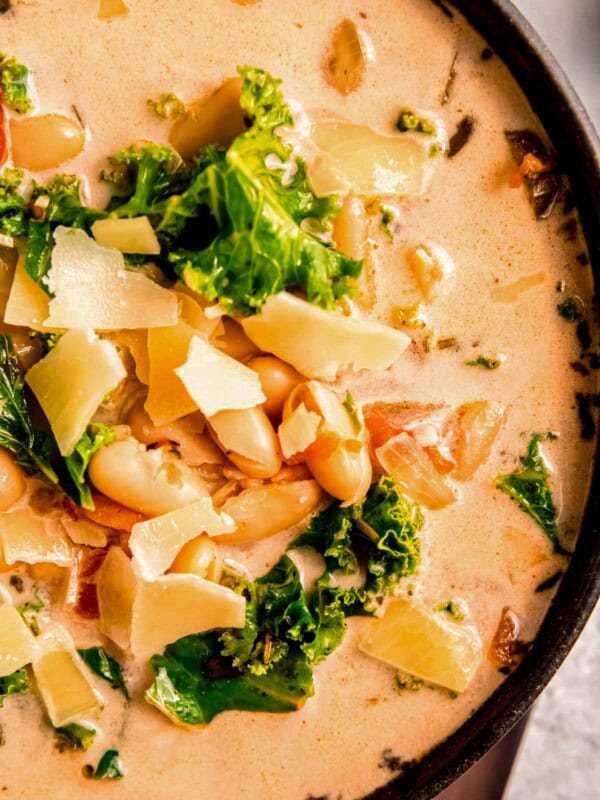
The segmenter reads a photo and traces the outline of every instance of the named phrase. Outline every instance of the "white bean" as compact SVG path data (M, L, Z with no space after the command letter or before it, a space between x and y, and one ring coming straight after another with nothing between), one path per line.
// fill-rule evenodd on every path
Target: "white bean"
M208 496L207 486L198 473L189 467L177 456L164 447L148 450L132 437L102 448L91 460L89 470L90 480L98 490L113 500L142 513L154 516L164 514Z

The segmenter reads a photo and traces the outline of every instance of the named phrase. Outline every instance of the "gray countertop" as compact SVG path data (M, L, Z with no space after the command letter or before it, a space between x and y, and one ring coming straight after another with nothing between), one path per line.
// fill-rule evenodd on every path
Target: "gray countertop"
M566 662L536 704L506 795L505 800L598 800L600 794L600 609L597 609ZM600 0L513 0L542 36L568 75L586 106L596 126L600 131Z

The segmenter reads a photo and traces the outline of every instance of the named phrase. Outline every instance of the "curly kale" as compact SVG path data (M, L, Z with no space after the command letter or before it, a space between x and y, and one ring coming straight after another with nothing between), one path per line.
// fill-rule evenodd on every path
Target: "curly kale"
M552 543L556 553L563 554L568 554L560 543L557 520L557 511L550 488L550 476L539 449L540 442L546 439L552 439L557 438L552 434L536 434L531 437L525 456L520 457L521 467L512 473L498 476L495 482L496 487L508 495L541 528Z
M23 65L17 62L15 58L8 57L5 53L0 53L0 102L2 102L9 108L21 114L26 113L32 109L33 104L28 95L28 88L29 70Z

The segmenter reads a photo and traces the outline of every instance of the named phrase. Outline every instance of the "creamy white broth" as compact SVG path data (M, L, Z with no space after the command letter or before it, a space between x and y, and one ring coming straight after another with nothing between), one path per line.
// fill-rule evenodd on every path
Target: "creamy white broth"
M521 640L533 639L553 592L535 593L535 586L566 565L534 523L492 485L496 475L514 469L533 431L557 431L561 436L545 449L554 470L554 490L569 545L574 543L589 480L592 445L581 441L574 391L593 392L592 378L584 378L568 366L581 353L573 327L556 314L556 281L565 280L570 294L590 299L591 273L576 261L583 242L568 242L558 228L566 220L558 210L548 221L535 222L524 190L507 186L512 165L503 130L540 127L525 99L498 58L480 59L485 43L457 16L451 21L427 0L310 3L263 1L245 7L223 0L202 3L129 0L130 14L107 23L96 19L95 2L41 0L0 18L1 48L32 68L41 111L69 111L75 105L90 135L85 152L61 169L87 176L90 202L107 198L95 177L106 156L137 139L166 140L169 126L150 115L145 100L171 90L187 101L200 97L234 73L237 64L257 64L283 79L284 92L313 117L333 115L390 132L401 105L437 112L450 132L466 113L476 117L475 133L455 159L440 158L427 198L400 204L393 245L373 221L368 268L374 295L373 315L389 323L393 306L419 299L404 256L406 248L427 238L443 245L457 265L441 296L426 307L431 324L441 335L456 336L458 348L425 353L416 342L389 372L344 376L339 383L361 401L385 400L457 404L478 399L505 402L509 415L489 458L469 482L459 485L459 503L427 514L420 573L408 580L414 595L432 609L449 599L463 602L468 612L464 623L477 627L486 653L504 607L509 606L521 620ZM304 798L308 795L355 798L394 777L381 763L384 750L406 761L419 757L457 728L504 679L486 656L467 691L457 698L433 689L396 693L393 670L359 653L355 641L367 620L351 619L344 644L315 670L315 694L298 713L278 715L229 712L217 716L206 729L179 730L141 699L152 677L144 663L125 661L132 701L96 682L106 701L93 747L86 754L57 753L36 693L8 699L0 715L5 744L0 748L0 788L6 798L128 797L184 798L192 787L197 797ZM344 98L324 81L322 66L335 27L345 16L355 21L371 41L374 56L360 89ZM228 554L258 576L277 560L292 534L282 534L247 550L228 548ZM82 765L96 762L107 747L117 748L128 773L124 782L97 784L81 776ZM99 643L95 627L58 606L51 615L70 629L78 647ZM510 303L495 302L493 289L540 272L545 280ZM464 361L481 353L503 353L507 361L495 372L465 367ZM440 107L440 100L455 51L457 76L447 105ZM19 603L19 597L3 574L0 579Z

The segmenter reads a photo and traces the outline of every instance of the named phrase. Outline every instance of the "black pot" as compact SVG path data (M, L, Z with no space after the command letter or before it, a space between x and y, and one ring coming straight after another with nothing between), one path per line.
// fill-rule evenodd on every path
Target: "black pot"
M520 666L460 729L397 779L369 795L367 800L426 800L433 797L475 763L517 723L550 680L572 647L591 613L600 594L600 453L597 445L593 480L577 547L556 595L531 648ZM558 152L576 197L596 284L600 283L600 141L586 112L564 73L541 39L509 0L454 0L454 5L486 40L494 51L506 64L525 93ZM452 6L435 0L442 13L452 14Z

